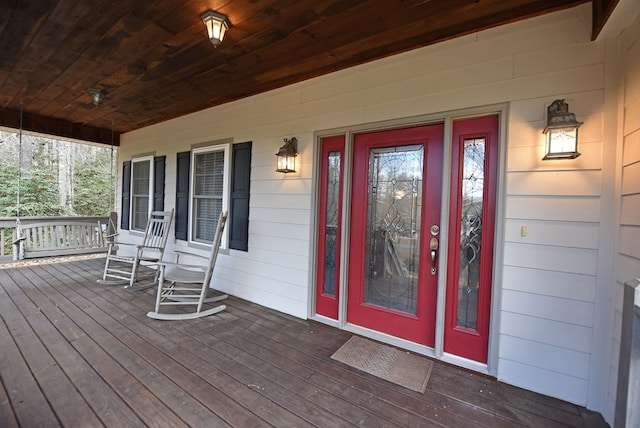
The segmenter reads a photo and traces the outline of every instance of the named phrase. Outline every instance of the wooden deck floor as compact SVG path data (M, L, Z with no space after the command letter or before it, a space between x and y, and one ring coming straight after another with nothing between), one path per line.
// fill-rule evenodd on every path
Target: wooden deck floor
M145 314L153 305L153 293L96 284L103 265L103 258L88 260L0 269L0 426L131 427L146 426L169 427L254 427L265 426L289 427L399 426L502 427L605 426L602 416L565 402L539 395L436 362L425 394L420 394L350 368L329 358L352 335L343 331L291 317L236 298L227 299L228 310L200 320L162 322L148 319Z

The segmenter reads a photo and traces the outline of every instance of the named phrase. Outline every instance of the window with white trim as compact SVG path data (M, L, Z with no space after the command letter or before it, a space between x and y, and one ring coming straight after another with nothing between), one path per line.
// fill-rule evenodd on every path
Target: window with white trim
M131 230L145 231L148 219L152 209L153 187L153 157L150 156L132 159L131 170Z
M198 243L210 244L214 237L219 216L222 211L227 210L228 186L229 144L221 144L192 150L191 197L190 240Z

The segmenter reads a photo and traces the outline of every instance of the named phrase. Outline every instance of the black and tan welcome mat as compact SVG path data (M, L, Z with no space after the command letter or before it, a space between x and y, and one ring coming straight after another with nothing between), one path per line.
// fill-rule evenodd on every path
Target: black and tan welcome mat
M353 336L333 354L331 358L368 373L417 392L424 393L432 368L432 362L428 359L356 336Z

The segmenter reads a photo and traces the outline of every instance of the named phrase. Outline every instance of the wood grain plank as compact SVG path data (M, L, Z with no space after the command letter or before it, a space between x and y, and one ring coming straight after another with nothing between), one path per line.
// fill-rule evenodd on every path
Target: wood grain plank
M17 420L16 424L24 426L59 426L58 422L44 395L38 386L21 354L17 345L13 340L8 328L3 319L0 323L0 346L3 350L0 354L0 378L2 382L3 389L6 393L12 409L6 420L9 425L12 419Z
M126 401L120 398L104 380L82 356L83 351L80 345L84 342L78 339L88 339L85 333L48 298L35 286L23 288L24 292L47 318L49 322L38 325L32 325L36 334L46 345L48 350L73 384L86 400L105 426L111 426L122 425L132 427L145 426L142 422L129 407Z
M494 385L504 387L510 391L512 390L523 391L518 388L511 387L501 383L495 382L495 380L488 379L481 376L478 376L462 370L439 364L434 365L445 372L453 371L459 373L466 373L466 378L464 379L458 378L454 384L459 385L469 386L473 389L475 389L473 383L480 381L487 385ZM560 401L564 405L575 410L576 406ZM474 407L478 404L478 407L485 408L487 406L480 403L474 403ZM552 402L556 402L560 400L551 399L544 397ZM533 396L538 396L540 395L526 391ZM511 412L507 411L503 416L508 416ZM456 400L460 399L454 395L453 396ZM248 305L252 305L250 302Z
M241 379L242 383L250 382L258 391L262 391L258 385L269 385L269 397L273 400L273 394L282 394L284 404L289 406L297 402L303 409L296 412L308 419L314 424L321 423L326 426L331 423L331 418L321 410L336 413L342 418L357 424L364 422L369 426L380 426L389 425L388 421L384 421L373 414L365 412L339 400L314 386L308 384L302 380L312 375L315 370L299 366L302 372L291 369L292 361L284 361L276 366L271 362L263 361L262 352L256 348L256 353L245 351L226 342L220 341L218 337L214 338L210 327L208 331L186 327L184 331L174 327L181 323L160 323L154 322L153 325L158 329L158 333L169 334L175 337L174 342L181 341L188 341L186 349L174 351L181 356L188 349L200 349L206 346L206 358L210 358L230 364L234 361L245 365L247 371L255 371L260 368L261 377L256 379L255 374L247 372L243 373L246 378ZM142 324L149 324L143 311L130 303L141 299L120 299L111 303L112 297L101 301L110 313L117 313L124 310L130 314L136 314ZM308 399L312 398L321 409L317 410L301 402L299 396ZM232 336L235 334L233 324L226 323L223 330ZM272 354L272 360L281 361L280 355ZM203 326L208 326L212 317L202 321ZM208 346L202 342L207 336L211 342ZM336 420L337 427L343 424L345 420ZM274 385L281 385L282 389L274 388ZM234 373L238 373L239 369L235 367ZM152 334L147 332L148 338ZM213 358L212 353L218 355ZM176 330L172 335L171 330Z
M262 348L248 341L241 341L230 347L216 339L206 339L207 335L214 335L219 339L225 338L232 343L238 337L247 335L248 331L237 331L237 327L244 320L232 317L219 328L211 328L210 321L202 320L197 323L203 329L202 333L194 333L190 328L180 329L176 337L193 337L193 348L200 348L204 346L212 352L216 350L220 356L232 355L234 360L240 362L244 361L247 367L260 367L260 371L270 378L265 382L281 382L283 378L299 377L306 380L319 369L314 366L323 360L314 361L308 366L304 366L299 363L300 355L290 359L285 354L269 351L279 345L273 341L278 339L275 329L270 329L267 335L260 337L266 342ZM316 390L296 384L292 387L296 392L308 398L317 397L320 403L332 403L328 407L354 423L363 420L368 424L382 423L379 419L371 416L371 412L383 415L389 421L385 424L397 424L403 426L421 425L427 423L415 414L408 413L373 396L354 389L352 384L342 384L340 388L333 388L332 394L339 390L357 402L361 409L354 412L354 405L343 397L331 395L326 391L331 389L336 380L349 376L348 371L340 371L327 382L327 372L323 370L322 374L316 376L315 382L310 382ZM331 347L331 353L346 340L341 338ZM284 347L290 351L295 351L295 347L300 347L300 342ZM420 412L426 407L423 403L415 402L415 408ZM318 345L318 337L311 337L310 345ZM460 425L462 420L448 421L453 425ZM301 336L295 333L291 339L299 340ZM381 391L381 396L389 396L388 391ZM300 320L291 317L291 322L295 323ZM495 417L492 421L492 426L497 426ZM250 310L246 314L255 319ZM434 415L442 409L438 408L434 409ZM230 316L223 312L221 316L226 318ZM119 302L118 306L125 305L127 302ZM267 315L276 319L278 315ZM365 401L369 401L368 405L361 405ZM309 327L307 322L300 325ZM320 343L327 343L322 339ZM130 314L135 310L129 310ZM271 366L277 366L280 370Z
M148 346L147 342L139 338L133 337L128 329L124 328L112 330L111 325L100 324L103 314L100 309L91 303L75 295L69 295L69 301L82 309L84 313L92 319L92 323L99 323L101 329L105 329L110 334L102 336L102 345L113 358L121 363L125 369L141 382L185 423L190 426L200 426L206 423L210 423L219 426L227 426L224 421L205 409L203 405L195 399L186 391L176 387L175 383L161 370L155 368L144 359L144 355L135 352ZM69 309L69 304L64 306Z
M311 367L318 367L322 369L310 380L339 394L346 400L353 400L366 408L379 409L386 417L407 418L396 421L404 425L424 418L422 424L442 423L446 426L463 426L469 422L465 418L486 423L486 426L509 426L512 422L504 421L497 417L477 411L471 412L455 400L451 400L439 395L421 395L338 364L329 360L330 355L347 340L350 335L329 347L323 349L316 346L308 349L298 343L291 337L269 334L268 331L281 331L281 328L265 323L258 328L254 325L248 326L265 344L274 340L290 353L294 350L296 354L293 358ZM317 325L305 333L310 336L316 336L315 340L325 344L324 338L317 337L325 327ZM384 403L378 403L371 397L384 397ZM327 379L334 379L340 383L327 382ZM389 407L388 402L394 406ZM249 304L247 310L251 309Z
M163 372L169 374L180 387L215 412L219 412L234 425L241 426L259 426L263 424L252 412L233 402L220 391L216 389L210 384L200 383L202 371L207 372L207 366L201 361L195 361L187 358L188 364L181 365L168 354L157 350L168 340L163 336L157 335L153 337L148 327L142 326L138 329L134 319L121 311L106 300L101 299L95 294L90 294L89 299L84 299L79 291L73 298L78 304L82 304L87 312L104 326L108 327L109 331L117 334L119 338L150 365ZM208 412L200 423L217 423L222 426L225 422L221 419L216 419L216 413ZM189 357L189 351L185 349L181 350L173 346L169 346L168 351ZM54 286L64 287L73 281L65 281ZM56 275L53 271L48 273L52 277L65 275L61 272ZM102 286L94 284L97 290L103 290ZM114 310L105 312L105 307ZM95 277L91 277L90 281L95 282ZM124 325L120 320L126 319ZM188 404L182 399L183 405ZM94 303L100 303L100 308ZM68 293L74 292L70 289ZM157 343L152 340L157 339Z
M0 270L0 285L8 283L14 300L8 299L32 330L28 338L42 342L57 361L66 353L78 356L59 364L87 401L92 393L77 378L84 369L73 371L71 366L79 362L104 380L94 393L110 388L115 401L121 400L130 409L124 412L151 426L183 426L188 420L176 418L184 409L205 408L209 423L196 416L191 421L233 426L386 426L553 427L557 426L594 427L606 426L601 416L578 406L508 385L436 361L425 394L419 394L348 367L328 357L352 335L348 332L289 316L234 297L227 299L227 310L210 317L187 321L165 322L148 319L145 314L153 305L154 291L106 287L96 283L104 265L104 257L89 260ZM175 424L146 417L149 406L159 415L173 415ZM175 400L172 407L167 399L169 395L186 398L183 410ZM159 390L170 385L183 392L167 394ZM17 362L0 360L0 378L7 364ZM3 310L0 339L5 339ZM152 381L148 376L163 377L166 381ZM110 425L101 413L96 410L103 423Z
M10 428L19 427L18 421L14 412L8 395L1 378L2 378L1 365L0 366L0 422L3 427ZM4 334L4 331L6 331L6 326L3 326L3 328L0 328L0 334Z
M222 372L230 373L235 382L239 382L246 387L254 390L261 394L266 394L257 386L269 384L269 399L284 408L299 415L298 424L306 420L314 425L321 424L325 426L340 426L344 425L344 420L334 416L327 411L306 403L298 394L292 394L276 383L264 380L264 375L255 372L254 368L238 366L238 360L228 356L223 352L215 352L212 346L204 347L202 343L192 340L187 344L190 346L178 347L177 341L185 341L184 333L176 332L175 339L168 343L163 335L153 342L155 346L166 347L168 351L181 355L186 353L193 352L206 362ZM153 337L152 332L144 325L152 322L146 318L144 311L138 311L141 317L140 324L129 318L129 324L132 329L137 326L146 337ZM107 299L101 302L110 308L109 312L119 313L122 302L117 305L111 305ZM161 327L165 335L171 326ZM306 385L297 385L304 389ZM282 413L281 418L287 415ZM158 325L157 321L152 324ZM282 419L277 423L282 423Z
M79 343L78 347L83 350L83 358L100 373L107 383L111 384L113 389L125 399L147 425L160 427L164 426L181 427L187 424L174 413L172 408L158 399L149 387L155 386L153 379L155 373L149 371L147 367L139 363L134 355L106 330L93 321L83 310L44 282L40 275L40 281L34 281L59 309L74 320L86 334L74 340L74 344ZM39 266L35 266L25 270L26 274L31 275L40 271ZM162 396L166 389L153 390ZM179 398L169 403L180 403ZM167 384L161 384L160 387L166 388Z
M9 297L2 284L8 284L9 280L5 271L0 270L0 331L0 376L4 388L7 392L14 414L21 426L60 426L54 412L40 388L21 352L20 348L14 339L12 334L21 333L28 338L35 339L25 327L26 322L22 316L19 309Z

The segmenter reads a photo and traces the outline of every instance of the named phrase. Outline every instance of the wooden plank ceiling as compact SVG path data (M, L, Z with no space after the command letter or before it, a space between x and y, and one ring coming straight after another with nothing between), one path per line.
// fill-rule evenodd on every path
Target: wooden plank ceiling
M113 129L117 145L119 134L210 107L387 56L435 43L487 28L574 6L587 0L175 0L3 0L0 4L0 126L18 128L21 106L23 110L23 129L110 144ZM200 16L208 8L227 15L232 26L220 47L214 48L208 40ZM88 88L99 88L107 93L104 103L95 108L87 92Z

